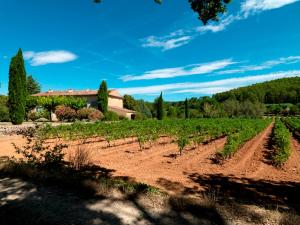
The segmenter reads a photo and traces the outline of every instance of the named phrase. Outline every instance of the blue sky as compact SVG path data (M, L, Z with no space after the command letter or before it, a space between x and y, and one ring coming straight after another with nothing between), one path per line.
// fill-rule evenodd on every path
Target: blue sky
M20 46L24 53L27 74L31 74L40 82L43 91L71 89L97 89L102 79L106 79L110 88L118 88L123 94L127 93L151 101L162 91L166 100L180 100L187 97L208 95L242 86L283 77L300 76L300 0L234 0L230 6L227 14L222 16L220 22L203 26L195 13L191 10L187 0L164 0L162 5L155 4L152 0L105 0L100 4L94 4L92 0L78 0L74 1L64 0L1 0L0 5L0 76L1 86L0 93L7 94L8 72L10 60Z

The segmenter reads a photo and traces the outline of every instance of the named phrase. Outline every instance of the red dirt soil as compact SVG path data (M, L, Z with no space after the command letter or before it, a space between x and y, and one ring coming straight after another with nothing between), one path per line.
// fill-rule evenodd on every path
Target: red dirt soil
M276 168L270 164L268 157L272 149L269 145L269 141L273 126L272 123L268 128L247 143L230 159L224 162L222 165L214 163L212 159L217 151L222 149L226 141L226 138L221 138L200 146L194 149L184 150L182 156L178 156L178 148L176 143L172 143L169 138L161 138L153 145L149 149L140 150L137 142L132 142L133 139L119 140L111 145L117 144L117 146L107 147L107 142L92 142L83 145L90 150L92 158L92 163L108 169L112 170L112 176L123 177L155 186L172 193L186 193L187 188L195 193L199 193L204 188L204 184L194 177L218 176L244 180L276 182L289 182L300 183L300 143L295 139L292 140L293 148L292 154L286 164L281 168ZM14 151L10 144L13 140L22 143L21 137L16 136L8 137L0 136L0 155L13 155ZM68 151L73 151L78 143L73 142L69 147Z

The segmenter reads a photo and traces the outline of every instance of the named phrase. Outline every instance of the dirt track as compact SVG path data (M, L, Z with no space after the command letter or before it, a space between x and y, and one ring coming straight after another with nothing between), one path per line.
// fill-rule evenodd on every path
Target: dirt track
M121 140L117 142L118 146L106 148L107 142L96 142L85 145L92 151L92 162L112 171L110 175L123 177L159 187L171 193L200 193L202 190L210 188L214 180L229 178L240 179L236 182L244 182L246 178L248 182L262 181L275 182L300 182L300 143L295 139L293 139L293 151L291 157L282 169L276 168L270 164L268 157L272 149L269 145L269 139L271 134L273 123L265 130L247 143L239 150L235 156L221 165L214 163L212 159L215 153L223 147L227 138L222 138L194 149L185 150L182 156L178 156L178 147L167 138L161 138L158 142L148 149L140 150L137 142L128 144ZM14 155L13 147L9 147L11 142L15 140L19 143L23 142L19 138L15 136L8 139L0 138L0 143L2 147L0 151L0 155ZM74 149L76 145L72 145L69 149Z

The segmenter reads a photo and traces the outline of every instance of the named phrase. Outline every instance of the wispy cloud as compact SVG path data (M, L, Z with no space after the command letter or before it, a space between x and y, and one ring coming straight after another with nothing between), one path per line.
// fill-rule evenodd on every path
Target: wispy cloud
M280 8L286 5L288 5L300 1L298 0L245 0L241 5L241 12L243 13L245 17L248 17L250 15L255 14L262 11L270 10Z
M213 94L223 90L227 90L252 84L281 78L289 77L293 77L300 76L300 70L293 70L291 71L284 71L273 73L252 76L248 76L235 78L231 78L213 81L205 82L197 82L193 83L189 82L183 83L175 83L160 85L147 86L139 87L123 88L117 89L123 94L148 95L159 94L160 92L183 93Z
M180 30L173 32L170 34L165 36L159 37L154 36L150 36L141 40L142 42L142 46L145 47L151 47L160 48L164 51L179 47L185 45L189 43L193 38L193 37L187 34L191 32Z
M254 15L258 13L263 11L275 9L280 8L293 3L300 1L300 0L244 0L241 4L239 12L235 15L226 15L218 22L214 22L204 26L196 27L189 29L181 29L164 36L150 36L145 38L141 40L143 47L150 47L159 48L163 51L174 49L180 47L189 43L198 36L205 34L209 32L215 33L223 31L230 25L236 21L247 19L249 16Z
M279 65L290 64L299 63L300 61L300 56L290 56L288 57L282 57L278 59L274 60L270 60L257 65L255 65L241 66L240 68L236 69L226 70L217 72L217 74L227 74L240 73L244 73L250 71L256 71L273 68L275 66Z
M40 52L28 51L24 52L24 59L29 61L30 65L33 66L38 66L42 65L60 63L64 63L76 60L78 57L78 56L71 52L63 50L59 50L55 51L50 51Z
M140 75L126 75L121 77L120 79L124 81L143 80L159 79L166 78L170 78L183 76L187 76L205 74L213 72L224 68L228 66L237 63L231 60L233 59L226 59L222 60L199 64L194 64L181 67L168 68L155 70L147 71L144 73Z

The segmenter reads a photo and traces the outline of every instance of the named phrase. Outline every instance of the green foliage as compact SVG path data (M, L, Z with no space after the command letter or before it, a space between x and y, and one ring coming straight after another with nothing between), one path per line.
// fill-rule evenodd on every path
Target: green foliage
M157 118L158 120L162 120L164 117L164 104L162 94L162 92L158 98L157 98L156 102L156 106Z
M19 49L18 53L13 57L10 64L9 73L9 85L8 89L9 93L9 97L8 102L10 118L12 123L15 124L21 124L23 121L25 117L25 109L27 92L26 87L26 74L23 56L22 51L23 50Z
M43 139L36 133L36 129L31 127L24 130L20 133L26 140L26 145L22 147L16 146L14 143L15 151L22 156L21 162L22 161L31 166L46 169L50 171L59 170L63 167L64 161L63 162L64 155L63 151L67 146L63 144L56 144L52 146L46 144L44 139Z
M148 118L152 118L152 115L151 110L150 110L148 105L142 100L138 100L137 102L136 100L136 105L134 110L140 113L140 115L137 115L137 118L144 119Z
M81 109L87 105L87 101L85 98L81 98L62 96L51 96L47 97L32 97L37 99L37 105L45 108L50 112L54 111L55 109L58 105L62 105L70 107L75 110Z
M177 112L176 107L172 106L170 106L167 112L167 116L170 118L176 118L177 116Z
M276 118L275 124L273 132L273 140L275 148L275 153L274 151L273 160L276 166L282 166L288 159L291 153L291 134L282 121L278 118Z
M214 97L217 101L222 102L226 101L228 99L234 99L241 102L248 100L252 102L256 101L267 104L291 103L295 104L299 102L300 96L300 77L294 77L292 78L284 78L266 82L256 84L246 87L239 88L229 91L221 93L214 95Z
M106 114L108 110L108 91L106 81L102 81L102 82L98 91L97 99L98 109L104 114Z
M182 134L181 132L177 139L177 143L179 150L180 155L182 155L182 152L186 146L190 143L188 135L184 132Z
M225 145L222 151L216 154L219 156L223 159L232 157L245 142L251 139L260 132L264 129L270 124L271 120L265 119L267 120L241 120L240 126L239 126L237 131L232 133L228 135L226 144Z
M46 110L41 110L43 111L35 112L30 112L27 114L27 118L30 120L35 121L43 118L44 119L49 119L50 117L50 113Z
M40 84L31 76L33 75L31 75L27 77L26 82L27 91L28 95L31 95L39 93L41 90Z
M9 112L9 108L7 107L8 97L6 96L0 95L0 122L9 122L10 120Z
M122 120L122 121L108 123L100 122L90 124L82 123L75 123L70 125L53 127L49 126L40 130L39 133L45 138L59 137L68 140L83 139L93 137L104 137L110 145L114 140L132 137L137 137L142 150L146 144L150 144L162 136L167 136L173 139L177 140L178 146L180 151L191 142L196 146L206 141L225 136L230 136L235 133L243 132L244 130L251 129L251 131L259 132L262 128L261 127L263 124L265 126L271 122L270 120L254 119L191 119L187 120L183 119L174 119L170 120L153 120L131 121ZM242 144L242 140L238 143Z
M119 119L118 113L117 115L116 113L111 111L107 111L105 115L104 113L104 120L107 121L118 121Z
M128 95L124 95L123 98L123 100L124 108L132 110L135 110L136 106L136 102L134 98L132 96Z
M283 119L284 122L293 133L300 135L300 118L298 117L289 117L291 118L287 118Z
M199 15L199 19L202 20L203 24L205 25L211 20L215 21L219 21L219 14L224 14L226 11L226 5L232 1L230 0L189 0L190 5L191 3L191 8Z
M189 107L188 100L186 97L184 105L185 107L185 119L188 119L190 117L189 112Z

